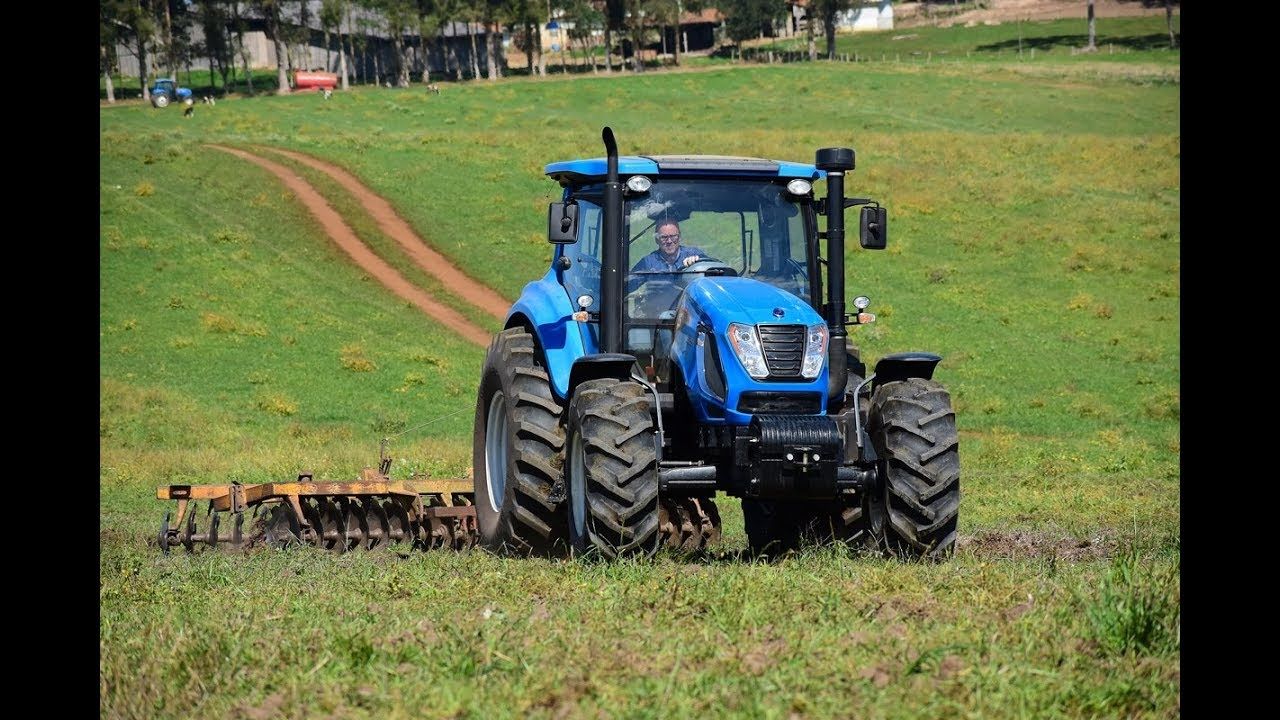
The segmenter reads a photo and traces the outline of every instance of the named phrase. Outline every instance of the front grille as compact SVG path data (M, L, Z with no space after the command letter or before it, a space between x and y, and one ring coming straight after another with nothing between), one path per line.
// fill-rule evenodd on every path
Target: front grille
M802 325L757 325L766 362L771 378L788 378L799 377L801 373L806 337L806 327Z
M762 413L801 414L811 415L821 413L822 394L815 392L793 392L747 391L741 394L737 408L739 412L750 414Z

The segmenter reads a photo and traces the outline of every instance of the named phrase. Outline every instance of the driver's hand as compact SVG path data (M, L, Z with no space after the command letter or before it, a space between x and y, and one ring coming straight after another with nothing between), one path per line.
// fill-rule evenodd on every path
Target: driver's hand
M686 268L696 262L700 261L700 256L693 255L686 258L682 263L682 267Z

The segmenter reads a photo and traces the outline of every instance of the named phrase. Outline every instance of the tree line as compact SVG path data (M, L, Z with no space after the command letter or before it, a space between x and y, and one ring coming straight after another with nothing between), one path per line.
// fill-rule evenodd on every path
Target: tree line
M449 46L445 49L456 80L482 78L476 35L483 35L486 78L493 80L503 76L502 32L509 31L515 47L524 54L530 74L546 75L548 62L542 51L542 31L553 17L567 32L566 51L587 61L596 73L599 52L605 72L623 69L641 73L645 67L636 49L656 45L679 66L681 51L680 16L714 7L725 17L724 34L735 43L775 35L790 15L787 0L323 0L319 4L302 0L100 0L100 66L108 102L116 100L112 76L119 68L118 47L124 47L137 57L140 70L138 81L144 100L150 100L149 77L153 64L160 75L175 77L178 69L207 66L211 80L220 77L224 88L243 80L253 95L252 57L244 36L250 29L262 29L275 47L277 62L276 94L289 94L288 71L297 65L290 48L305 47L316 25L323 31L327 70L335 56L342 88L357 77L352 58L364 57L377 38L391 45L389 68L380 67L379 54L372 54L375 81L388 74L401 86L409 86L416 59L444 40L447 23L466 23L471 49L469 63L459 60ZM825 35L826 57L834 59L837 16L855 0L808 0L816 22L806 22L810 60L817 58L815 32ZM632 51L619 52L623 43Z

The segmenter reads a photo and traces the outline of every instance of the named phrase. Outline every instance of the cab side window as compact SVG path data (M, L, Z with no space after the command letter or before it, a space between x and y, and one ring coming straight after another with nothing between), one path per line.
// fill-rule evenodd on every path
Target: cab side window
M597 301L591 309L598 312L601 275L601 235L603 214L600 206L586 200L579 199L578 232L576 243L563 246L564 256L570 259L572 264L564 273L564 283L576 308L577 298L582 295L589 295Z

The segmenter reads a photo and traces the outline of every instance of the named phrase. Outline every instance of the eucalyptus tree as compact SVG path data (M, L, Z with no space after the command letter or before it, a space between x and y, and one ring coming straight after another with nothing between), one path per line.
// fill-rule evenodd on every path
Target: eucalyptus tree
M1171 48L1175 48L1179 45L1173 28L1173 5L1180 5L1180 0L1163 0L1163 4L1166 12L1166 18Z
M265 19L267 28L267 34L273 39L276 52L277 66L277 87L276 94L285 95L291 92L287 74L288 52L282 17L282 7L285 0L254 0L254 3Z
M143 100L150 101L148 82L150 58L148 50L156 32L156 28L151 8L144 4L144 0L135 0L135 2L121 3L122 19L129 31L128 33L134 42L137 55L139 71L139 79Z
M203 49L209 61L211 86L213 84L215 71L221 76L224 89L228 86L228 75L233 66L234 60L227 30L230 19L227 12L226 3L215 0L201 0L198 5L198 17L204 36Z
M815 35L815 24L817 16L811 0L809 4L805 6L805 13L807 44L808 58L811 63L817 61L817 55Z
M613 73L613 64L612 55L613 43L612 36L615 31L621 32L625 26L626 9L624 0L605 0L605 45L606 73Z
M488 79L492 81L500 78L502 74L502 64L499 59L502 51L501 44L501 24L509 12L506 0L479 0L482 4L486 43L486 56Z
M446 19L439 4L438 0L416 0L417 17L414 29L417 40L418 58L422 64L422 79L424 83L430 83L431 55L431 49L434 38Z
M661 50L665 54L669 52L673 53L674 65L679 66L680 17L683 9L680 0L652 0L651 5L652 13L659 26ZM674 26L674 48L668 48L666 41L666 29Z
M349 89L346 49L343 42L343 22L349 15L349 3L345 0L323 0L320 11L319 18L325 34L326 58L326 71L330 67L330 30L336 31L339 61L338 72L340 79L341 88L345 90Z
M510 7L513 25L520 27L516 42L517 47L524 52L530 76L539 75L546 76L546 70L542 50L541 30L548 5L545 0L511 0Z
M414 0L379 0L374 7L383 15L384 30L388 33L396 61L396 86L407 88L410 84L410 66L406 54L407 50L405 40L406 33L411 32L418 20L417 8Z
M1088 52L1093 52L1097 50L1096 43L1096 25L1094 0L1088 0L1087 5L1087 25L1088 39L1087 44L1084 50Z
M126 0L100 0L100 70L103 74L107 103L115 103L115 95L112 74L118 63L116 46L127 38L129 27L126 20L130 3Z
M163 55L168 76L176 78L181 67L187 67L189 72L192 53L191 27L195 19L192 4L186 0L158 0L154 9L157 24L162 29Z
M479 56L476 38L476 33L473 28L473 24L481 24L485 16L485 10L486 0L459 0L458 14L465 22L468 39L470 46L470 66L472 79L480 79Z
M567 30L568 37L573 41L577 41L588 56L593 73L598 73L595 57L595 32L604 30L606 26L606 15L588 0L560 0L563 16L573 28Z
M644 40L647 19L653 16L653 8L663 0L626 0L625 4L626 14L625 20L632 49L632 71L636 73L644 72L645 68L642 59L641 50Z
M836 57L836 22L839 14L850 7L852 0L810 0L815 6L816 13L822 20L825 33L827 59L833 61Z
M465 9L465 0L435 0L436 11L441 21L437 25L436 31L441 45L445 64L444 71L446 75L452 71L455 81L462 81L463 77L462 62L457 53L457 43L459 39L456 33L457 23L466 16ZM446 29L453 32L453 39L446 33Z

